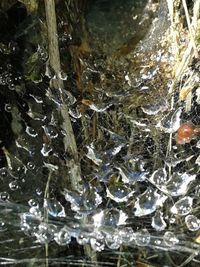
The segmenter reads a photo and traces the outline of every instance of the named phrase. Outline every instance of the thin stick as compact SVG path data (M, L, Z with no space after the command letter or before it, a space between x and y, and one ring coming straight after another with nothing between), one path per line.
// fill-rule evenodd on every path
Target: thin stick
M46 18L48 35L49 55L49 62L50 68L55 72L57 79L52 79L51 83L51 87L52 91L55 90L61 90L61 96L62 98L62 93L64 89L64 85L62 80L58 78L61 71L60 57L59 50L57 34L57 26L55 8L55 4L54 0L44 0L45 4ZM82 191L80 183L81 181L81 173L76 143L71 123L69 115L68 110L67 104L63 102L63 103L60 109L60 113L63 120L62 127L65 133L65 136L63 140L64 144L65 150L72 158L65 163L69 168L71 187L73 190Z

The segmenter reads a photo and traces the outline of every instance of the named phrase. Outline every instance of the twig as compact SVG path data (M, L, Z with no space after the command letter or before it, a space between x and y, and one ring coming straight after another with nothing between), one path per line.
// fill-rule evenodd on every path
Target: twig
M49 62L50 68L54 71L57 78L51 81L51 90L61 90L61 95L64 89L64 85L62 80L58 78L61 71L60 57L59 50L57 34L57 26L55 8L55 4L54 0L44 0L45 4L46 18L48 34L49 56ZM63 140L64 144L65 150L72 158L66 162L69 169L71 186L72 190L82 191L82 188L80 184L81 180L81 174L80 165L78 159L78 155L76 143L71 123L69 115L68 110L67 104L63 102L63 104L60 109L60 113L63 120L62 127L65 132L65 136Z

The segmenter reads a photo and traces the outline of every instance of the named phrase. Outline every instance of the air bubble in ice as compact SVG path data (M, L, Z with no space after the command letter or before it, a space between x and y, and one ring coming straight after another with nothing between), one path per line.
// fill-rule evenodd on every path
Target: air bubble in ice
M119 185L115 184L117 185L113 185L109 186L106 190L107 196L108 197L118 203L125 202L133 195L134 191L131 191L127 186Z
M157 231L163 231L166 227L167 225L163 217L163 216L162 212L158 211L157 210L155 214L152 218L152 221L151 226Z
M55 217L65 217L66 214L65 213L64 207L62 206L60 202L55 199L45 199L44 202L44 207L47 211L50 216Z
M180 199L175 203L171 209L171 212L174 214L180 215L181 216L186 215L191 212L192 208L193 200L191 197L187 196L185 197L184 197Z
M154 184L157 185L161 185L166 183L168 179L167 178L167 173L165 169L166 168L161 168L157 169L156 171L154 171L149 180Z
M177 173L177 172L173 174L169 180L166 185L161 186L163 192L164 192L171 195L172 196L180 196L186 194L187 190L188 191L190 183L196 179L196 175L192 175L185 173Z
M70 243L71 241L71 237L68 230L64 227L63 228L58 231L60 232L55 233L54 239L58 245L63 246L64 246Z
M12 110L12 106L9 104L5 104L5 111L7 112L11 112Z
M167 196L162 195L158 193L157 194L157 190L151 188L147 188L147 190L142 194L138 196L136 201L135 204L135 216L139 216L138 217L147 215L153 213L157 208L158 207L163 205L163 204L167 198Z
M151 237L150 238L150 234L147 229L142 229L142 230L136 233L135 236L135 241L138 246L145 246L149 245Z
M179 241L178 238L176 238L175 234L172 232L169 231L165 232L165 233L163 237L163 240L166 245L170 247L175 245L178 244Z
M179 108L175 111L171 111L155 126L159 128L162 130L167 133L173 133L177 131L180 126L180 117L182 112L182 108Z
M187 228L191 231L198 231L200 227L200 221L196 216L192 215L188 215L185 217L185 221Z

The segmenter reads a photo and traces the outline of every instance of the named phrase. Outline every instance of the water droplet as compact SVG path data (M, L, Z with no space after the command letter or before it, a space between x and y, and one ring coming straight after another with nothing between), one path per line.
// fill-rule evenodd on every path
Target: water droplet
M83 195L79 195L79 194L75 192L65 191L65 199L71 203L71 209L75 211L82 214L88 214L94 211L102 202L102 198L96 191L95 193L95 189L91 187L90 189L83 193Z
M7 112L11 112L12 110L12 106L9 104L5 104L5 111Z
M63 246L64 246L70 243L71 241L71 237L68 231L64 226L60 231L56 233L54 239L58 245Z
M18 189L19 189L18 182L17 181L13 181L9 183L9 186L12 191L14 191Z
M174 214L176 214L181 216L186 215L190 212L192 208L193 200L191 197L187 196L185 197L184 197L176 202L171 209L171 212Z
M74 119L78 119L82 117L82 115L80 111L79 112L78 107L71 107L70 106L69 111L70 116L74 118Z
M43 146L41 150L41 154L45 157L48 157L52 151L52 147L48 144L44 143L46 144L43 144Z
M98 167L101 163L102 165L102 160L97 156L94 150L94 147L92 143L90 146L86 146L86 147L88 151L86 155L86 157L93 161Z
M139 216L138 217L147 215L153 213L159 206L161 207L167 198L168 197L157 193L157 190L150 188L148 188L145 192L137 197L137 199L135 203L135 207L136 211L135 212L135 216Z
M44 102L43 101L42 97L30 94L28 95L30 96L34 99L36 103L40 104Z
M41 217L42 214L40 208L39 210L39 206L32 206L31 208L30 206L29 213L37 217Z
M5 178L8 176L8 172L6 168L5 169L4 167L0 169L0 177Z
M50 125L46 126L42 126L43 130L44 128L45 133L49 138L54 139L58 137L58 133L56 128L54 127L56 126Z
M115 250L119 249L120 245L121 245L121 241L118 235L118 231L116 231L112 234L106 234L105 241L105 245L106 243L107 247L113 250Z
M155 115L159 113L159 112L163 112L167 110L168 108L168 104L167 100L163 98L159 98L155 103L151 104L141 107L144 113L148 114L149 115Z
M6 224L1 218L0 221L0 232L6 231Z
M152 222L151 224L153 228L157 231L163 231L166 227L167 225L163 218L163 214L159 211L158 210L152 218Z
M88 244L90 240L90 236L89 238L88 233L82 232L77 236L77 238L76 239L78 244L83 245Z
M136 233L135 236L135 241L138 246L147 246L150 242L150 238L151 240L150 234L147 229L145 229L141 230L142 231Z
M58 73L58 78L62 80L67 80L68 76L65 72L61 71Z
M200 155L199 155L196 160L195 162L199 167L200 165Z
M35 169L35 164L33 162L29 162L27 163L27 167L30 171L31 170Z
M157 185L161 185L166 183L168 179L167 178L167 173L165 169L166 168L159 168L161 169L156 169L158 170L154 171L149 180L154 184Z
M90 241L91 246L94 251L100 252L104 250L105 246L104 240L102 239L91 238Z
M185 217L185 221L187 228L191 231L198 231L200 227L200 221L196 216L192 215L189 215Z
M121 185L120 185L114 184L116 185L109 186L106 190L107 194L107 198L108 197L118 203L125 202L133 195L134 191L131 191L128 187Z
M40 196L44 193L43 192L41 188L37 188L36 190L36 194L39 196Z
M53 217L65 217L66 214L65 213L64 207L62 206L60 202L55 199L45 199L44 202L44 208L46 208L49 215Z
M163 237L163 240L166 245L170 247L175 245L178 244L179 241L178 238L176 238L175 234L172 232L169 231L165 232L165 233Z
M3 201L5 201L9 199L10 197L8 193L6 192L0 192L0 199Z
M30 199L28 202L29 206L31 207L35 207L39 208L39 205L37 201L33 199Z
M171 111L155 126L167 133L173 133L177 131L180 126L180 117L182 112L182 108L179 108L175 111Z
M27 126L25 132L26 130L26 132L29 136L34 137L38 136L38 133L31 127Z
M35 235L37 239L41 244L45 244L48 243L54 239L54 235L55 235L57 229L55 225L51 224L43 223L44 222L40 223L37 231L35 231L34 235Z
M33 215L34 214L27 213L23 213L23 215L22 213L20 217L21 219L21 224L20 222L21 229L25 232L30 235L33 235L35 231L38 227L38 226L40 223L40 218Z
M125 227L122 229L120 229L118 235L119 233L120 238L122 241L122 243L126 244L127 246L127 244L132 242L135 236L133 229L130 227Z
M128 218L126 214L122 211L118 209L114 209L114 208L112 209L108 209L104 210L103 216L102 219L102 225L109 226L111 226L116 227L116 226L125 224L127 218Z

